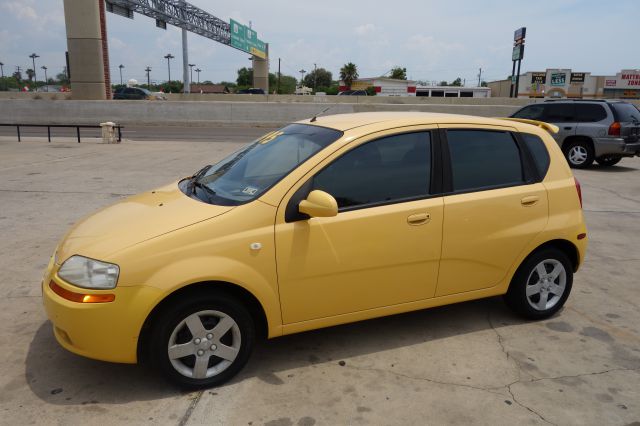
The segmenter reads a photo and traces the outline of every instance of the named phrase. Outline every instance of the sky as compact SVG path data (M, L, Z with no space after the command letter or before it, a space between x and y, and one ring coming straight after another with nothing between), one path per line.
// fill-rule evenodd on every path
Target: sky
M356 0L349 1L324 0L317 3L285 0L258 0L232 1L190 0L193 4L226 21L230 18L251 26L270 47L270 72L277 72L279 57L283 74L300 78L300 69L311 71L315 64L332 72L336 79L341 65L351 61L357 65L360 77L382 76L395 66L406 67L409 79L428 81L452 80L460 76L469 85L477 84L480 67L483 80L505 79L511 72L511 54L514 30L522 26L528 27L522 71L543 71L548 68L569 68L576 72L590 72L595 75L614 75L622 69L640 68L640 47L638 43L637 0L619 0L606 2L595 0L539 0L535 1L469 0L446 1L414 0L376 2ZM5 75L14 72L16 67L31 68L30 53L39 54L36 66L39 80L43 77L40 66L47 65L49 77L61 72L65 64L66 36L62 0L0 0L0 62L4 63ZM165 30L156 28L154 20L138 14L132 20L107 12L107 25L112 83L120 80L118 64L124 65L123 78L146 82L145 67L151 66L151 80L167 80L167 62L163 57L170 52L176 57L171 64L172 79L182 76L181 30L170 26ZM201 69L200 80L235 81L238 68L251 65L248 54L189 32L189 61Z

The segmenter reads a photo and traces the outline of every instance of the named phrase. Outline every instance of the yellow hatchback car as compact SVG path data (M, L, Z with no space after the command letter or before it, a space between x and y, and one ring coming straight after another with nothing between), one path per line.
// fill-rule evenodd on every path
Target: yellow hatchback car
M248 361L256 335L271 337L502 294L513 311L532 319L548 318L562 307L571 291L573 275L583 261L587 242L579 187L550 132L558 129L546 123L427 113L367 113L315 117L272 132L216 163L170 185L123 200L79 222L59 244L43 279L43 299L58 343L74 353L101 360L128 363L150 360L168 379L190 388L218 385L232 378Z

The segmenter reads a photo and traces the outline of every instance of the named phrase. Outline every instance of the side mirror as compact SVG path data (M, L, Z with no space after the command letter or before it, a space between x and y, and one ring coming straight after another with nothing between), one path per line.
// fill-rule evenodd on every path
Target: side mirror
M306 200L301 201L298 208L299 212L309 215L311 217L332 217L337 215L338 211L338 207L337 202L334 197L324 191L314 190L309 193Z

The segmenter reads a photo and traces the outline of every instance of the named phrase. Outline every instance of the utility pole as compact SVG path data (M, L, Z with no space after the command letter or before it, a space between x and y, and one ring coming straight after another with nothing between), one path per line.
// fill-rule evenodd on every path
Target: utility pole
M124 65L121 64L117 67L119 68L120 76L120 85L124 85L123 84L122 69L125 68Z
M4 73L3 69L4 63L0 62L0 71L1 77L4 83ZM5 84L3 84L3 87L7 85Z
M150 90L150 75L151 69L148 65L145 70L147 74L147 81L148 83L147 90Z
M276 93L279 94L281 77L281 58L278 58L278 71L277 88Z
M317 83L317 65L318 64L314 63L314 85L313 90L315 95Z
M196 71L197 75L198 84L200 84L200 72L203 71L199 68L198 68L194 71Z
M46 66L42 66L41 69L43 69L45 74L45 91L49 92L48 91L48 83L47 70L48 68Z
M481 85L482 69L483 68L479 68L478 81L478 86L476 87L480 87Z
M38 54L32 53L29 57L32 59L33 63L34 81L35 87L36 92L37 90L37 77L36 72L35 59L40 57L39 56Z
M163 57L166 59L167 59L168 65L168 83L169 93L171 93L171 85L170 64L170 60L174 58L174 56L170 53L169 53Z
M190 69L190 82L193 82L193 67L197 64L188 64L188 65Z

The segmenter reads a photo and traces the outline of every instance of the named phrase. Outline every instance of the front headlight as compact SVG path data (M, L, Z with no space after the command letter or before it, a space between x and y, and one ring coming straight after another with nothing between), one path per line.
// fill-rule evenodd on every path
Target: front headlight
M112 289L116 287L119 274L119 269L118 265L103 262L77 255L74 255L65 261L60 268L57 275L69 283L79 287L93 289Z

